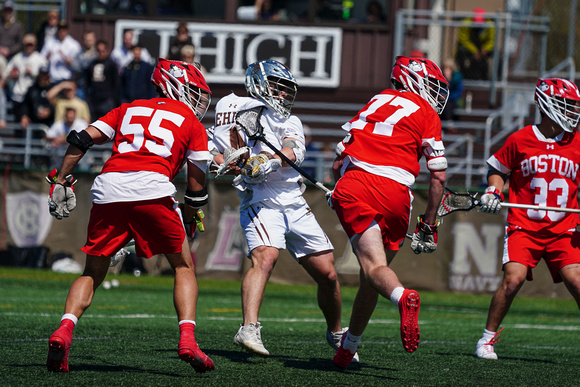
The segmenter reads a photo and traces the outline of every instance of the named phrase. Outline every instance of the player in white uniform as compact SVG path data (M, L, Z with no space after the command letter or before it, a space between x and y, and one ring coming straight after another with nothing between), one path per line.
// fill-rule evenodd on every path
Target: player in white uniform
M279 250L287 248L292 255L318 284L318 302L327 322L327 341L333 348L337 349L343 334L341 327L341 294L334 265L333 246L319 225L302 195L303 189L302 177L297 171L283 163L268 146L259 141L249 140L243 131L237 129L235 123L236 114L245 109L263 107L260 122L264 129L264 137L292 161L299 165L304 160L305 148L302 123L297 117L290 114L297 90L297 83L288 69L280 63L269 59L251 64L246 73L245 85L250 97L239 97L232 93L219 101L216 106L216 120L210 151L213 145L216 162L223 163L223 154L248 145L249 158L246 165L254 166L253 172L246 170L236 177L233 184L240 192L241 199L240 216L247 242L252 263L242 282L243 323L234 339L234 343L250 352L265 357L269 356L269 352L262 343L258 318L267 282L279 256Z

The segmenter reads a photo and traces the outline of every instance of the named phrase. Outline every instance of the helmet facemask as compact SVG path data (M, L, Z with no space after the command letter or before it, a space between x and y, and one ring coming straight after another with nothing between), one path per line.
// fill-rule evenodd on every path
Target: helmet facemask
M561 94L556 91L553 83L550 79L545 81L540 81L536 88L536 103L539 109L551 119L555 122L565 131L570 132L574 131L580 121L580 95L575 99L554 95ZM577 92L575 85L574 88ZM571 96L577 97L572 94Z
M297 85L296 81L288 69L280 63L270 60L266 60L251 64L246 73L246 78L245 85L248 92L252 97L260 99L264 102L278 114L285 118L289 117L297 94Z
M406 70L408 74L401 74L399 81L410 91L421 96L423 98L433 107L437 114L441 114L444 109L448 99L449 85L437 79L429 77L428 75L422 76L419 73L420 70L423 74L428 74L424 63L414 61L407 66L401 64L401 67Z

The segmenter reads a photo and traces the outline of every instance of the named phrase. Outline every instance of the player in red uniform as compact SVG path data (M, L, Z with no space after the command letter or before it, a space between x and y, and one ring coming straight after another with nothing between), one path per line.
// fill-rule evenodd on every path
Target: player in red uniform
M441 137L441 123L438 115L443 109L447 100L449 85L437 65L427 59L398 56L392 71L391 81L397 90L385 90L376 96L349 122L342 126L349 133L337 147L338 156L333 166L335 177L341 176L329 200L350 240L361 267L359 288L353 307L349 329L334 357L334 364L342 369L347 367L356 351L362 334L375 308L379 295L391 300L400 309L402 342L407 351L412 352L417 348L419 341L418 319L420 299L417 291L404 288L393 271L388 267L403 241L409 225L412 197L411 188L420 170L419 159L424 155L431 173L428 204L425 214L419 217L411 248L417 253L431 253L437 248L437 232L436 211L444 190L447 164Z
M509 175L509 200L514 203L578 209L577 195L580 178L579 168L580 160L580 139L576 130L580 117L580 94L576 84L564 79L540 79L536 86L535 100L542 117L540 124L527 126L509 136L502 148L487 160L489 166L488 179L489 186L482 197L481 211L489 213L499 213L503 198L501 192ZM539 210L509 208L502 263L504 274L503 281L492 298L483 336L476 345L476 357L486 359L498 359L494 347L501 331L497 331L513 300L526 279L532 280L532 270L542 258L546 261L554 282L563 282L580 307L580 234L575 228L580 222L578 214Z
M210 90L198 68L184 62L170 61L160 58L151 78L161 97L148 100L137 100L114 109L81 132L71 132L67 139L70 144L57 177L53 175L49 200L50 214L61 220L77 205L72 186L72 173L77 164L92 145L113 141L113 153L92 185L93 203L89 221L87 241L82 250L87 254L84 273L71 284L60 326L49 339L48 370L58 372L68 372L68 357L74 327L91 302L95 291L105 278L113 255L134 238L137 255L145 258L164 253L175 272L174 301L180 326L179 357L190 364L198 372L214 370L214 363L198 347L194 334L198 289L192 260L181 216L191 232L193 220L200 221L198 209L209 201L204 181L207 162L211 157L207 147L207 134L200 121L210 103ZM179 170L187 161L187 185L184 210L182 216L174 199L176 189L172 182Z

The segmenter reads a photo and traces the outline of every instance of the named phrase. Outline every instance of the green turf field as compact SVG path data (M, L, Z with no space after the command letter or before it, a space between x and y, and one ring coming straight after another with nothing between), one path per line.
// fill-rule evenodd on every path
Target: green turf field
M580 313L574 300L517 298L505 321L501 341L496 347L500 361L476 360L473 353L484 326L490 295L470 295L421 292L421 344L415 353L406 353L400 342L397 310L389 301L381 300L363 337L359 352L361 364L353 364L345 371L336 371L331 360L335 352L325 342L325 324L316 303L315 287L269 284L261 313L262 339L272 355L268 360L249 355L233 345L233 338L241 321L239 282L200 280L196 336L200 347L215 361L216 371L199 375L177 357L178 328L172 301L172 277L135 277L119 275L120 286L109 290L99 289L91 307L76 327L69 360L70 374L53 374L46 371L47 342L52 331L58 327L69 285L77 276L35 270L0 268L0 378L2 386L91 386L95 385L166 386L196 385L203 386L427 386L442 385L467 386L580 386ZM343 287L343 324L347 326L355 289Z

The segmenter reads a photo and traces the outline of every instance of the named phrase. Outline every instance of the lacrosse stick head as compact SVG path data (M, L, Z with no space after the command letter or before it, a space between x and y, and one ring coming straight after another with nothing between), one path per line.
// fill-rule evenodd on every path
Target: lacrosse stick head
M456 211L468 211L479 205L479 201L475 198L477 194L472 195L468 193L457 193L445 187L445 191L440 204L437 211L437 216L442 217Z
M253 140L258 139L263 136L263 128L260 122L260 120L264 107L257 107L239 111L236 115L235 121L237 129L243 131L249 139Z
M263 60L250 64L246 72L245 85L247 91L250 96L261 100L267 104L274 112L285 118L289 117L296 97L298 84L288 68L281 63L273 60Z
M220 165L216 171L216 175L219 176L224 174L233 169L242 168L246 161L249 155L250 148L247 145L238 149L232 147L225 150L223 154L224 158L224 163Z

